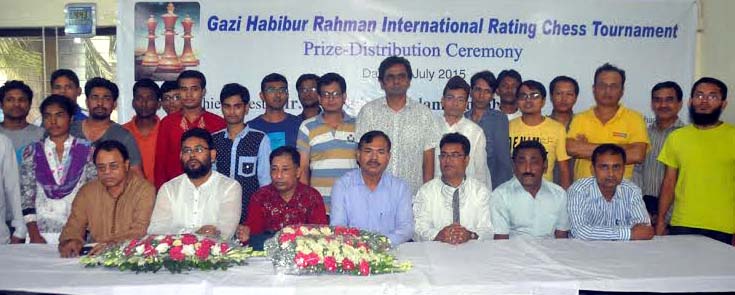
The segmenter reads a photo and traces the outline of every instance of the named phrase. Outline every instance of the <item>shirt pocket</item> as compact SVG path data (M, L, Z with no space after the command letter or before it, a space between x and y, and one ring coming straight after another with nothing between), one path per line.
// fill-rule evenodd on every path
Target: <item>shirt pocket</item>
M255 175L256 171L257 157L245 156L238 157L237 175L244 177L250 177Z

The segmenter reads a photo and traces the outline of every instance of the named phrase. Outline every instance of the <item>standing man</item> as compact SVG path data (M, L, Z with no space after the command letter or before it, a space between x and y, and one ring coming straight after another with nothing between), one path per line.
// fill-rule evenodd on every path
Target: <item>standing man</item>
M272 150L285 145L296 147L297 135L301 120L296 116L285 112L284 108L289 99L288 86L286 78L282 75L277 73L271 73L263 78L261 82L261 87L260 98L266 103L266 109L265 113L250 121L248 125L253 128L264 132L269 136Z
M143 79L134 83L133 90L134 97L132 104L136 114L132 119L122 126L134 137L141 154L143 173L144 177L152 184L155 180L155 155L159 126L160 121L156 113L160 106L161 93L157 84L152 79Z
M167 115L160 123L156 146L155 185L158 188L167 181L183 173L183 167L179 158L181 137L184 132L193 128L202 128L211 133L221 130L227 126L226 122L220 117L204 109L202 103L206 90L206 78L201 72L193 70L185 70L179 74L177 81L182 104L182 111Z
M43 128L28 123L27 119L32 103L33 93L30 87L21 81L12 80L6 82L0 89L0 102L4 115L4 119L0 125L0 133L4 134L12 141L16 159L20 164L22 150L26 145L40 140L45 132Z
M577 115L572 122L567 137L567 151L572 157L576 158L574 172L574 180L591 176L591 164L590 160L592 153L597 146L604 143L612 143L624 148L627 158L624 176L627 180L632 177L634 164L640 163L644 160L649 142L645 122L641 114L620 104L621 99L624 93L625 71L610 64L606 63L595 70L593 90L596 105L588 110Z
M0 176L0 208L0 244L15 243L24 243L27 232L25 223L21 209L21 196L18 167L14 150L10 139L4 135L0 133ZM9 225L15 229L11 236L6 220L10 220Z
M501 71L498 76L498 82L499 84L496 90L496 94L500 99L500 111L507 115L509 121L510 121L521 116L521 111L519 110L516 98L516 91L523 80L519 72L513 69Z
M555 120L565 126L565 130L568 132L574 113L573 109L578 97L579 91L579 86L576 80L567 76L557 76L549 83L549 90L553 107L552 112L548 117ZM553 179L555 183L560 183L562 178L560 171L560 165L555 165L553 169ZM573 174L574 164L574 158L570 157L566 165L571 174Z
M307 74L303 74L296 80L296 88L298 92L298 97L303 109L301 114L297 116L302 122L321 113L319 102L317 83L320 77L314 74L308 73Z
M358 137L372 130L379 130L385 132L394 142L392 157L388 170L395 175L403 179L410 185L412 194L416 192L422 184L434 178L434 167L435 149L439 140L439 135L436 119L427 107L407 97L407 91L410 86L413 73L409 61L403 57L391 56L382 61L378 70L378 79L382 88L385 92L385 97L373 100L364 105L358 115L356 132Z
M470 82L471 86L471 94L472 100L471 109L465 113L465 117L470 119L482 128L486 139L486 145L487 164L493 179L492 184L493 189L508 180L513 176L509 146L509 123L506 115L499 111L491 108L490 105L493 100L493 94L497 86L497 82L494 75L489 71L482 71L473 75Z
M129 152L130 158L131 171L143 176L141 155L134 137L121 125L112 121L110 117L116 106L119 94L119 90L116 84L106 79L99 77L88 80L85 86L86 104L90 112L90 116L83 120L71 122L70 133L74 137L87 140L93 144L105 140L115 140L122 143Z
M228 127L213 134L213 147L217 152L215 159L215 170L237 181L242 189L242 215L240 219L240 223L246 220L248 204L252 194L260 188L271 183L269 167L270 142L266 134L261 131L252 129L243 122L249 110L250 95L247 88L237 83L231 83L223 86L220 96L223 115Z
M468 138L471 147L469 155L469 162L466 173L469 177L475 178L490 189L492 184L490 172L488 168L485 144L486 144L486 139L482 129L476 124L463 116L464 113L467 108L470 87L465 80L458 76L450 78L445 86L441 102L443 109L443 115L438 124L441 128L442 135L457 132ZM437 154L435 161L435 178L441 177L440 161Z
M560 182L557 184L566 189L571 185L571 173L568 163L569 157L566 150L566 131L563 125L542 115L541 111L545 103L546 91L542 83L532 80L527 80L522 83L517 91L517 101L522 113L520 118L513 119L510 124L511 151L522 141L533 140L540 142L544 146L546 151L550 151L547 164L550 167L544 171L544 179L548 181L553 181L553 170L556 163L560 169Z
M656 225L656 235L666 234L666 225L665 214L674 202L675 205L670 223L669 234L696 234L706 236L722 242L735 245L733 234L735 227L735 156L732 149L735 144L735 126L721 121L720 116L727 103L727 86L719 79L704 77L695 82L692 88L689 104L689 113L692 124L673 131L666 140L658 158L666 167L659 199L659 212Z
M679 119L678 114L681 109L683 93L679 85L675 82L671 81L656 83L651 92L651 107L655 115L655 121L647 126L647 131L651 145L651 150L647 153L643 163L635 166L633 180L642 190L644 202L654 224L655 225L658 213L659 193L665 170L665 166L657 160L664 143L669 134L675 130L684 126L684 123ZM663 212L666 216L669 212Z
M62 95L66 97L76 104L78 98L81 94L82 90L78 76L74 71L67 69L58 69L51 74L50 82L52 90L52 94ZM88 116L83 112L81 108L77 108L76 112L72 116L73 121L80 121L86 119ZM40 126L42 117L38 119L39 124Z
M355 138L355 118L344 112L343 107L346 100L346 83L343 77L335 73L327 73L319 79L318 84L319 102L324 110L321 114L305 121L301 124L297 144L300 155L302 173L300 178L301 183L308 184L318 190L324 199L324 204L330 204L330 199L332 187L337 179L349 171L357 167L355 151L357 144Z
M179 112L182 108L179 92L178 84L174 81L165 81L161 86L160 90L162 95L161 103L164 110L167 115L172 113Z

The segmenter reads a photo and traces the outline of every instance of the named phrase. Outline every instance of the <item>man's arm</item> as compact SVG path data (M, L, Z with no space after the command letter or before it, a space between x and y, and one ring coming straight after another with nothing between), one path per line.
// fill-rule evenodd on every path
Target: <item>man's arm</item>
M164 120L162 120L159 128L159 132L157 136L155 155L154 178L154 184L156 189L160 189L165 182L167 181L166 176L166 165L168 165L167 161L167 155L173 151L169 146L168 137L167 135L170 130L166 130L164 123L163 125Z
M242 190L239 183L233 181L231 185L224 192L224 198L221 199L219 210L220 213L214 226L221 232L221 238L227 240L233 237L239 223L242 211L241 207L242 205Z
M271 151L271 146L269 137L266 135L264 135L259 147L257 158L257 176L260 188L270 184L272 180L270 176L270 162L269 158Z
M642 163L645 159L648 144L644 142L634 142L634 143L622 145L622 146L626 153L626 165L631 164L638 164Z
M174 222L173 211L173 204L170 199L171 193L168 185L162 186L157 195L151 216L149 226L147 232L150 234L165 234L178 233L180 229L174 229L173 222Z
M667 165L666 166L663 179L660 190L658 208L659 215L658 213L656 224L656 235L665 235L667 226L666 221L666 214L674 201L675 195L675 187L678 180L678 169Z
M598 144L593 144L588 142L587 138L584 135L580 134L573 138L567 138L566 143L566 147L567 153L571 156L575 158L584 159L591 159L591 156L595 148L599 146Z
M585 191L575 190L570 187L568 208L571 226L571 233L575 238L585 240L629 240L631 236L631 229L627 226L602 226L590 224L587 220L587 214L593 213L591 211L595 210L594 206L585 202Z
M116 242L130 239L139 238L145 235L150 224L156 196L155 193L155 188L151 185L147 183L140 185L140 189L136 193L139 197L138 202L134 205L133 218L129 228L125 229L110 237L109 242Z
M305 151L299 150L300 160L300 165L302 172L300 176L299 175L299 180L302 184L309 185L310 181L310 162L309 153Z
M493 238L493 229L491 217L491 194L489 189L481 186L479 190L474 190L479 196L479 202L476 209L479 213L477 221L478 222L471 227L466 229L477 234L479 240L488 240Z
M572 175L570 167L570 163L568 159L563 161L559 161L556 163L559 168L559 171L560 181L559 185L566 190L567 189L571 186L572 180Z
M302 171L299 177L299 181L304 184L309 185L310 183L310 151L311 149L309 135L309 130L304 122L300 127L298 132L297 143L297 149L299 153L300 157L300 166Z
M16 229L11 237L11 243L19 243L25 240L27 232L26 226L23 220L21 205L21 195L18 165L16 161L15 151L10 141L8 139L2 147L3 151L2 166L0 172L2 185L5 192L5 203L7 207L3 209L11 212L11 215L5 217L11 221L11 225Z
M415 222L415 232L414 237L416 241L431 241L436 238L441 229L435 225L432 219L431 212L434 208L431 208L430 196L426 186L422 186L419 190L414 198L414 203L413 207Z
M346 202L347 196L350 193L348 181L350 178L342 177L337 180L333 186L331 193L330 216L330 225L335 226L345 226L349 225L349 221L347 214L347 206Z
M61 257L77 257L84 242L84 235L88 227L88 223L89 219L87 215L88 211L86 206L89 201L89 196L93 193L89 186L84 185L80 190L72 204L70 215L60 234L58 249Z
M554 235L556 239L567 239L569 236L569 231L567 231L555 230Z
M432 149L424 150L423 155L423 162L422 166L423 172L423 182L425 183L431 181L434 177L434 164L435 148L430 148Z
M396 228L387 235L393 246L397 246L402 243L409 241L412 237L414 232L414 222L411 201L412 197L408 185L402 182L400 186L400 191L396 199L398 203L396 207L396 213L395 220Z
M506 114L496 116L496 124L492 132L494 140L493 141L494 146L492 148L495 159L495 168L491 168L491 174L493 178L493 189L497 188L500 185L513 177L513 167L511 159L510 150L509 128L509 124Z
M509 239L510 223L506 204L501 192L496 190L493 194L494 194L490 202L491 214L490 214L493 226L494 226L494 239Z

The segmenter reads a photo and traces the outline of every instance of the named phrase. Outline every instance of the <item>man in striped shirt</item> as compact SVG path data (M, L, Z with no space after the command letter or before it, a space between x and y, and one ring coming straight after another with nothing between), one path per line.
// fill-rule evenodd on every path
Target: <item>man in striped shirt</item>
M626 160L625 150L621 147L613 144L601 144L592 152L592 171L593 177L582 178L575 182L568 190L568 209L571 225L571 231L574 238L585 240L648 240L652 238L654 232L643 201L640 188L631 182L623 179Z
M303 170L300 181L317 189L324 198L324 203L329 207L332 187L335 181L347 172L357 167L355 150L357 145L355 138L355 118L350 116L343 111L345 100L346 83L343 77L335 73L327 73L318 80L317 86L322 113L303 122L299 129L297 145L301 158L301 166Z

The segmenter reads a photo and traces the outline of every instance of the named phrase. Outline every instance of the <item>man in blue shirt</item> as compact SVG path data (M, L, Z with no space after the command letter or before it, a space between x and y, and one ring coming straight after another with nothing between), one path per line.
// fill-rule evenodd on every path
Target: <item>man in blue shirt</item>
M330 224L334 226L348 226L370 231L378 232L388 237L392 245L396 246L411 239L414 232L414 225L410 189L407 183L385 171L390 160L391 142L387 135L381 131L369 131L360 138L358 145L357 156L360 167L349 172L336 181L332 189Z
M249 127L265 132L268 136L270 140L272 150L285 145L296 147L298 131L301 124L301 118L285 112L285 107L289 100L289 96L287 80L283 75L276 73L272 73L262 78L260 97L264 102L266 107L265 113L248 122Z

